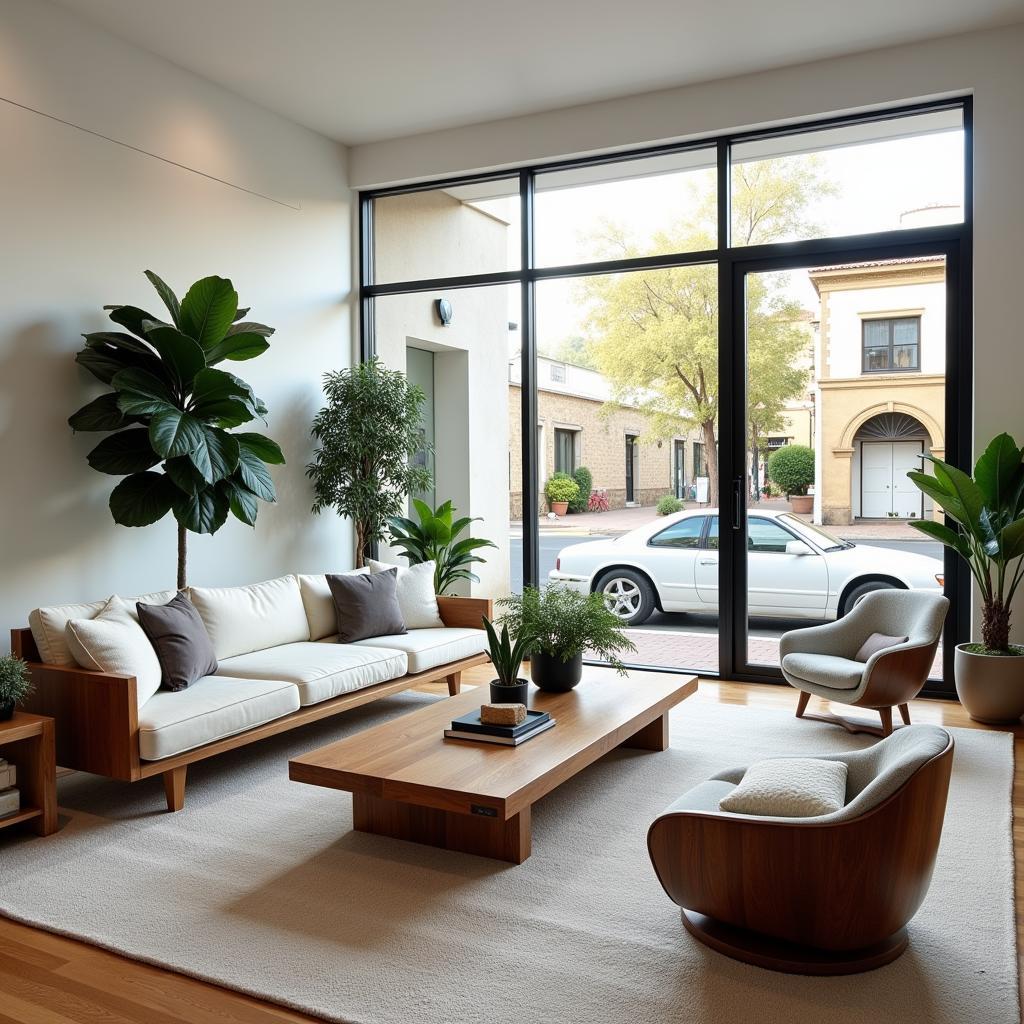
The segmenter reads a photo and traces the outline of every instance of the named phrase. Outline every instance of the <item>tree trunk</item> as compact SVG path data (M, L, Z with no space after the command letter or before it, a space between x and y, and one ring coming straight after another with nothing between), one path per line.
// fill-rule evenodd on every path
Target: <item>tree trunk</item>
M988 602L984 602L983 609L982 638L984 646L992 650L1009 650L1009 638L1010 610L999 599Z
M365 564L365 551L366 545L364 524L358 520L355 523L355 568L362 568Z
M701 428L704 441L705 457L708 471L709 483L709 502L711 506L717 506L719 499L719 463L714 420L708 420L702 423Z
M178 525L177 546L177 589L180 591L185 589L187 585L187 531L185 527L179 523Z

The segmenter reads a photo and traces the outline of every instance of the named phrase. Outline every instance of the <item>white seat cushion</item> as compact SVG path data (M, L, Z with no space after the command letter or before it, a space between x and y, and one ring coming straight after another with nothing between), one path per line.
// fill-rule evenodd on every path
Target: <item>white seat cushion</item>
M484 652L487 643L485 631L478 629L441 627L437 628L414 629L403 635L382 636L356 641L352 646L390 648L405 652L408 657L408 672L419 673Z
M299 690L291 683L281 680L233 678L218 675L203 677L182 691L158 691L139 712L139 740L140 758L150 761L162 759L247 730L290 714L299 708Z
M327 582L326 574L310 575L299 574L298 578L301 596L309 625L309 639L314 641L337 634L338 629L336 608L331 590ZM334 575L367 575L370 571L368 566L357 569L342 571Z
M321 702L335 696L401 677L406 674L408 661L404 651L382 647L376 649L364 648L349 644L333 644L322 642L305 642L288 644L227 659L219 662L218 675L287 680L298 688L300 704L304 706Z
M863 663L835 656L810 653L790 653L785 656L782 663L785 672L793 676L819 686L843 690L854 690L861 684L865 667Z
M310 632L297 577L290 575L259 583L241 587L191 588L190 599L202 618L213 644L218 661L280 645L310 640Z

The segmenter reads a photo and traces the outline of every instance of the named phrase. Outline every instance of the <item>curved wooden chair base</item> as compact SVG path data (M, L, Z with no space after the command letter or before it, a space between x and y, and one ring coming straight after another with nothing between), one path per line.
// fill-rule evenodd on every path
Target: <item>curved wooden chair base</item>
M891 734L892 726L888 734L883 725L876 725L868 721L848 718L832 713L821 712L823 713L805 713L799 717L808 720L815 720L839 726L851 734L867 734L882 737Z
M887 939L871 947L849 951L824 950L801 946L731 926L696 912L683 909L681 913L683 925L690 934L717 952L739 961L782 973L820 976L845 975L867 972L891 963L905 951L908 941L906 929L902 928Z

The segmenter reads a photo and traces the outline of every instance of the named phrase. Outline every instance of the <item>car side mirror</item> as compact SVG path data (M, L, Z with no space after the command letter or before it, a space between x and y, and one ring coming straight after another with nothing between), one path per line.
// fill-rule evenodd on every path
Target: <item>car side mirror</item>
M793 540L786 543L786 553L790 555L801 556L813 555L814 553L810 546L804 542L799 540Z

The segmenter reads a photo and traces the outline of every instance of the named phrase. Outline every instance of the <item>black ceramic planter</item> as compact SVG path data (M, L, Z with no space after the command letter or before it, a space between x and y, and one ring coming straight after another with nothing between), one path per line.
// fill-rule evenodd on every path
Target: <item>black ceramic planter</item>
M494 680L490 684L490 703L517 703L527 705L529 684L525 679L519 678L515 685L503 685Z
M583 663L582 654L563 662L560 657L550 655L540 652L531 653L530 661L532 682L542 691L553 692L566 692L574 688L581 680Z
M8 702L0 702L0 721L7 721L12 719L15 709L15 701L10 701Z

